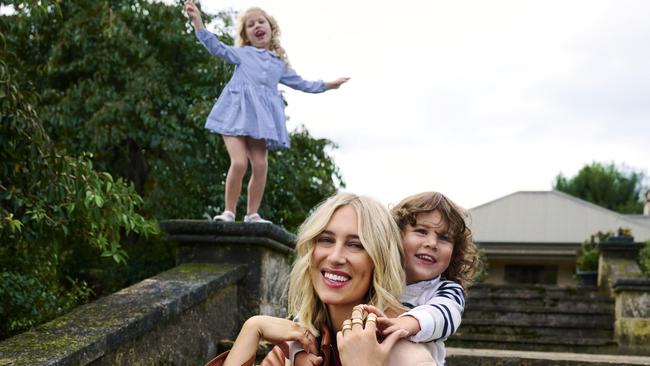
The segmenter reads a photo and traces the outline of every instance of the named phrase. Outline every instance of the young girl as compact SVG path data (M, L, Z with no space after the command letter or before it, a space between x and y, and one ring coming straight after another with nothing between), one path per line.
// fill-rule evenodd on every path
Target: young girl
M391 210L392 214L402 233L402 243L405 254L405 267L407 288L401 298L404 305L410 310L393 319L388 318L379 312L378 325L385 336L401 329L408 330L412 342L428 342L427 346L439 365L445 365L445 353L444 340L458 330L465 304L464 295L479 267L478 253L465 219L467 215L463 210L442 194L437 192L425 192L405 198ZM368 305L368 311L377 310Z
M195 28L197 37L210 53L230 63L237 65L231 79L225 87L209 115L205 126L208 130L222 135L231 161L226 180L225 195L225 209L222 214L215 216L214 220L231 222L235 220L236 207L242 186L242 181L250 160L252 172L248 186L247 214L244 218L244 222L270 222L261 218L257 212L261 202L266 182L267 168L267 149L280 148L289 148L289 142L284 111L284 102L277 88L278 83L306 92L318 93L331 89L336 89L350 78L340 78L329 82L304 80L289 66L287 56L279 41L280 30L274 18L259 8L250 8L241 15L237 26L236 47L225 45L213 34L205 29L199 10L192 0L186 0L185 8Z

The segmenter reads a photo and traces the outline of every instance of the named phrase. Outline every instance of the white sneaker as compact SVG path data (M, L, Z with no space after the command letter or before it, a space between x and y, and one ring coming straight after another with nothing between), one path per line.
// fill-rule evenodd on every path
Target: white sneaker
M271 221L261 218L259 214L258 213L255 213L247 215L244 218L244 222L251 223L272 223Z
M235 214L229 210L225 210L222 214L214 216L213 220L215 221L230 222L234 222L235 220Z

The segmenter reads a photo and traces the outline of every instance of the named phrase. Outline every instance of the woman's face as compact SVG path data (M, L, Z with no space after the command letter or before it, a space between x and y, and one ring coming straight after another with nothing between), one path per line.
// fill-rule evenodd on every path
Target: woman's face
M337 209L332 216L324 231L314 239L314 249L312 255L310 272L312 284L320 300L327 305L353 306L362 303L365 299L371 284L374 267L373 261L365 250L359 238L356 212L351 206L347 205Z

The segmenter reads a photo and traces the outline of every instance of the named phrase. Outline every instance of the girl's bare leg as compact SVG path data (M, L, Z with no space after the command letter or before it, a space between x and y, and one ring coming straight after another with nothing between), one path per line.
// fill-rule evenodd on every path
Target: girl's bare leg
M241 192L243 178L246 172L248 165L246 136L224 136L223 137L230 159L231 164L226 177L225 198L225 209L234 213L236 213L237 202Z
M248 157L251 163L252 171L248 187L247 214L256 213L260 206L263 196L266 182L268 167L268 154L266 146L266 141L262 139L255 139L247 137L246 140Z

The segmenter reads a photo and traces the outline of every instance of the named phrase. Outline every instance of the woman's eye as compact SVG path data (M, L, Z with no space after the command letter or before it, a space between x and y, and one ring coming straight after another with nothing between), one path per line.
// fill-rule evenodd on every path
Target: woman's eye
M350 242L348 245L352 248L362 250L364 250L364 247L362 243L358 242Z
M330 237L325 236L321 236L316 239L317 244L318 243L332 243L335 241Z
M428 233L428 231L424 229L415 229L414 231L419 234L423 235L427 235Z

